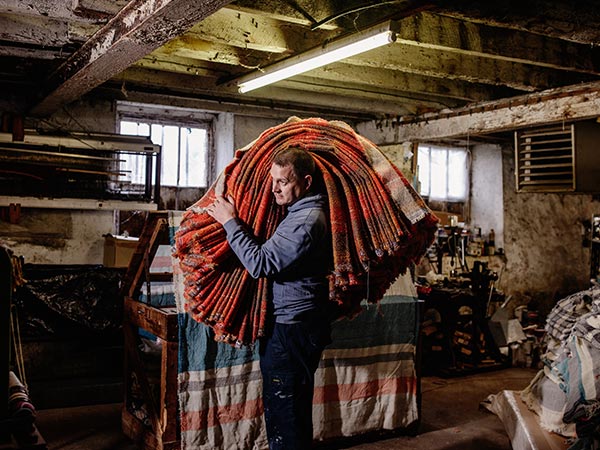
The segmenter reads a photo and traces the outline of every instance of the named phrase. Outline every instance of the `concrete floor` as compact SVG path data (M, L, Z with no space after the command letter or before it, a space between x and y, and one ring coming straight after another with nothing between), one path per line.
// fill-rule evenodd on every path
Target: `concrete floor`
M496 393L504 389L519 390L526 387L537 371L530 369L512 368L455 378L423 377L422 382L422 419L418 435L412 436L372 437L339 442L318 447L324 450L352 449L357 450L423 449L432 450L510 450L511 446L501 421L494 415L479 408L479 404L490 394ZM103 405L38 411L37 427L51 450L133 450L137 447L121 433L120 404Z

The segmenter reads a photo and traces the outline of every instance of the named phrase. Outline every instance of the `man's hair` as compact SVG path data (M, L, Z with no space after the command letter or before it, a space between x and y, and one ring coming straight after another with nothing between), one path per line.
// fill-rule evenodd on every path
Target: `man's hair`
M308 151L297 147L288 147L278 152L273 159L273 163L281 167L292 166L294 174L299 178L303 178L307 175L315 176L316 167L314 160Z

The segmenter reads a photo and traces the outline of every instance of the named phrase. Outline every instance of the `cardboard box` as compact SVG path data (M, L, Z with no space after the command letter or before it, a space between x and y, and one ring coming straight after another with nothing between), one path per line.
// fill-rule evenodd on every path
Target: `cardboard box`
M128 266L132 256L137 247L139 238L135 237L117 236L108 235L105 237L104 254L104 266L109 267L126 267Z

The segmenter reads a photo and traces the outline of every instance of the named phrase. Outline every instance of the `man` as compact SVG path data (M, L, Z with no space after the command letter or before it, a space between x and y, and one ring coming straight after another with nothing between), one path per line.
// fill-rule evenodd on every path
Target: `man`
M327 276L331 252L331 243L327 220L325 195L314 191L316 170L314 160L308 152L298 148L288 148L276 153L270 172L275 203L288 209L287 214L270 238L262 244L239 221L233 204L222 197L217 197L214 203L206 208L207 213L224 226L229 245L253 278L268 277L271 284L272 308L271 324L267 328L266 337L260 341L260 364L263 381L263 400L268 441L271 450L307 450L312 444L312 403L315 373L324 347L330 342L330 325L325 311L328 294Z

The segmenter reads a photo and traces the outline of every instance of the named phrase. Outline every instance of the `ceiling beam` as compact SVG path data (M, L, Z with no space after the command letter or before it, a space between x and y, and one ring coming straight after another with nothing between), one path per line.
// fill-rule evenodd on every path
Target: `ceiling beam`
M177 38L172 40L153 52L151 55L168 59L172 55L195 60L198 64L202 61L237 66L241 68L252 69L259 67L263 61L268 60L271 55L255 50L248 50L227 45L210 42L190 33L187 33Z
M398 43L468 55L478 56L556 69L595 74L599 74L600 48L571 42L505 27L491 26L445 16L423 12L399 21L399 30L396 37Z
M100 2L96 2L86 5L86 1L81 0L77 1L69 0L0 0L0 14L7 13L33 17L39 17L98 23L105 23L116 13L123 7L126 2L120 1L113 1L111 6L104 1L105 5L99 6Z
M325 41L335 36L331 31L316 30L312 31L307 26L284 22L256 14L224 8L192 27L187 34L196 35L203 39L211 42L229 45L245 49L282 54L290 54L296 51L301 51L321 44Z
M494 86L506 86L524 92L530 92L549 88L553 86L573 84L587 75L574 74L564 70L551 69L544 67L524 65L515 62L469 55L434 49L427 49L412 45L408 45L396 43L344 60L348 64L396 70L428 76L453 79L486 84ZM591 81L594 77L590 75L587 81Z
M216 99L222 98L226 101L233 101L238 103L282 105L291 104L296 108L300 105L307 109L336 112L340 110L349 111L355 110L355 115L360 113L373 117L380 117L385 114L402 115L416 114L422 112L417 106L422 101L417 101L384 93L368 93L361 97L341 95L348 92L348 87L341 86L323 87L317 92L309 92L300 89L301 84L288 80L286 85L272 85L259 90L253 91L253 95L239 94L236 88L215 84L214 78L149 70L135 67L127 69L112 80L115 85L120 85L124 98L130 100L127 96L130 89L141 91L168 93L172 95L189 96Z
M522 30L526 32L553 36L568 41L596 45L600 44L600 12L596 0L580 0L575 4L569 1L561 1L529 0L522 3L502 0L483 2L479 0L448 0L437 6L438 11L448 15L460 18L464 18L472 22L478 22L496 26Z
M187 30L195 23L207 17L232 0L205 0L201 2L197 0L132 0L59 68L50 78L47 83L48 95L31 109L30 114L37 116L47 116L62 106L78 98L109 79L166 42Z
M512 96L523 93L509 88L493 87L485 84L475 83L443 77L433 77L380 68L362 67L358 70L353 65L342 63L334 63L311 71L310 75L316 78L334 81L351 82L381 87L392 86L399 90L413 92L417 94L427 94L443 96L451 99L469 102L487 100L491 98L500 98Z
M600 110L600 82L558 88L498 101L481 103L454 110L412 118L402 118L394 124L394 142L415 141L422 141L514 131L519 128L597 118Z
M173 93L163 89L152 91L132 85L125 100L143 103L151 103L163 106L173 106L197 109L209 112L233 112L237 115L243 115L257 117L268 117L286 119L293 115L301 117L313 117L334 118L353 122L369 120L381 117L381 114L370 114L351 106L345 109L319 105L315 104L297 103L289 99L280 101L271 99L253 99L231 97L224 95L213 96L208 93L190 95ZM96 95L104 95L111 99L120 98L121 88L111 81L95 89Z
M69 35L69 24L64 20L44 17L22 16L10 14L0 14L0 40L10 42L15 42L23 44L33 44L45 47L58 48L70 42Z
M206 77L212 78L216 80L220 78L228 75L228 72L219 69L219 65L193 59L171 55L167 58L162 58L160 54L157 54L153 53L134 63L132 67L137 67L154 70Z

